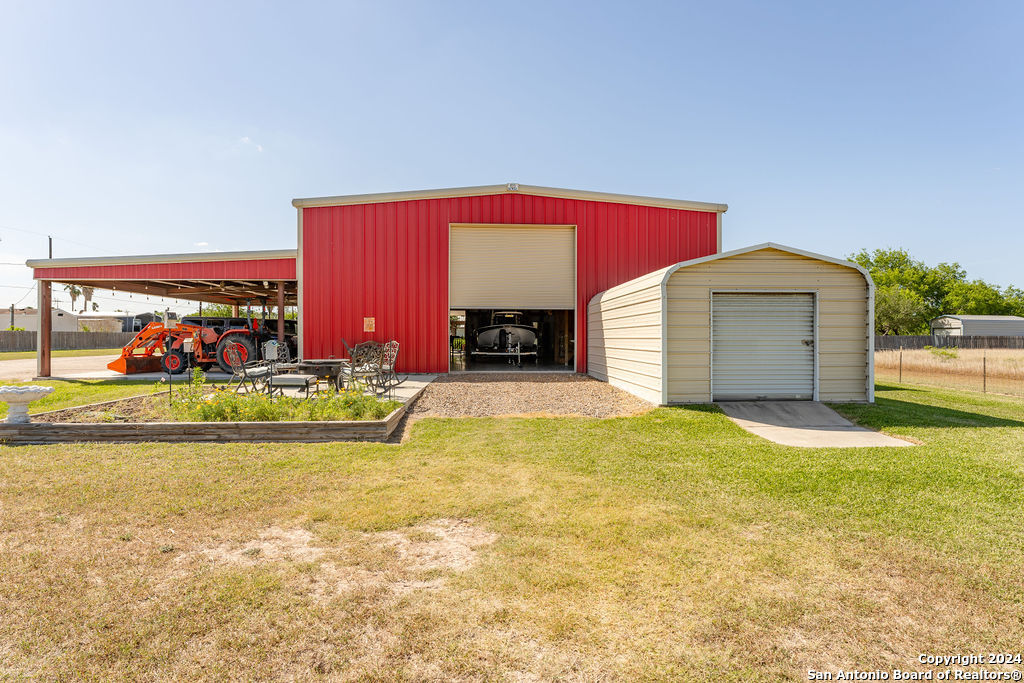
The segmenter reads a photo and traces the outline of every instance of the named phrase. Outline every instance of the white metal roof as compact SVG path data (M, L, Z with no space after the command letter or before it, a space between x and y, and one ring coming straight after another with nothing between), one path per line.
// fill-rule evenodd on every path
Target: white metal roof
M771 242L767 242L738 249L697 258L685 261L657 270L616 286L597 294L595 298L603 295L607 292L614 292L620 288L626 288L638 280L649 278L657 274L661 274L664 282L678 269L765 249L773 249L832 263L854 269L860 272L868 282L869 288L873 289L874 285L869 273L861 266L854 262L811 252Z
M195 262L264 260L274 259L296 258L297 249L286 249L284 250L270 250L192 253L113 256L49 259L31 259L25 262L27 266L33 268L47 268L93 266L176 263Z
M638 205L722 213L729 209L726 204L589 191L528 185L516 183L505 184L363 194L333 196L293 199L292 204L297 208L350 205L372 203L489 195L509 193Z
M1012 322L1020 322L1024 321L1024 317L1012 315L985 315L963 314L945 314L935 317L933 321L943 318L947 318L965 321L989 321L996 322L1001 321Z

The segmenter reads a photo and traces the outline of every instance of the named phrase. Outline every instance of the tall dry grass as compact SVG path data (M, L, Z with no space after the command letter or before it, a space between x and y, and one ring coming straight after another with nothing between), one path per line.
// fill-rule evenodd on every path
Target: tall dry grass
M951 388L984 391L1015 395L1024 395L1024 349L964 349L944 348L938 349L876 351L875 356L876 379L924 384Z

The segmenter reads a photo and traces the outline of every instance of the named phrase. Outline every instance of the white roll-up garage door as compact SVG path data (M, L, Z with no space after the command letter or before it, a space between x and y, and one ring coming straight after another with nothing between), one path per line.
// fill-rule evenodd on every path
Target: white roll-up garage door
M812 399L814 395L814 298L812 294L738 293L712 293L712 400Z
M571 226L508 226L500 225L476 226L452 225L450 229L449 293L450 309L575 309L575 229Z

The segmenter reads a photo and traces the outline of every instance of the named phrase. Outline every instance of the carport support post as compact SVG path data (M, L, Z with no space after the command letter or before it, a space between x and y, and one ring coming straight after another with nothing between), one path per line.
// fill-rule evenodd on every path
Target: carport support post
M278 319L277 326L277 340L279 344L284 344L285 298L285 282L277 282L277 315Z
M52 315L52 309L51 282L47 280L40 280L38 284L38 310L37 355L37 377L51 377Z
M232 305L232 317L235 318L239 317L239 307L237 304L233 304L235 305Z

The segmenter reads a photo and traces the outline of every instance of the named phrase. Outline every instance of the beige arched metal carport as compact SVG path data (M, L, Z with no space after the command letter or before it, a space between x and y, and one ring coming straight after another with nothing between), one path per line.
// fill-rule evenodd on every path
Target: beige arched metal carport
M816 400L838 402L874 402L873 330L874 286L868 273L855 263L772 243L767 243L676 264L604 291L591 299L587 313L589 374L657 404L703 403L719 400Z

